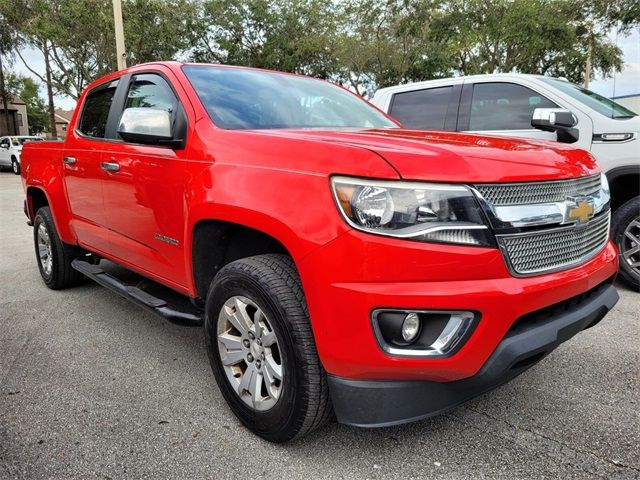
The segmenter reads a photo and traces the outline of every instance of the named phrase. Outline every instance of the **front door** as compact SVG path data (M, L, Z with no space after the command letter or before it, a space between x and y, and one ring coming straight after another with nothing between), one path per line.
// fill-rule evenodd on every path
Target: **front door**
M480 82L471 84L465 83L459 123L458 128L464 131L483 134L542 139L557 141L557 136L555 132L545 132L531 126L531 117L535 108L558 108L557 104L527 87L515 83L505 82Z
M105 146L102 162L111 165L112 170L104 176L104 202L110 236L111 254L125 265L131 265L179 289L187 284L184 256L185 186L188 179L187 150L160 146L143 145L126 142L119 138L117 142L113 142ZM136 74L131 78L123 108L150 108L167 110L174 119L182 105L177 95L162 76L157 73Z
M81 245L99 253L109 251L108 233L106 229L106 216L103 201L103 182L104 172L101 168L102 148L106 144L105 135L107 122L117 86L118 79L97 87L88 93L84 102L76 130L68 132L63 151L63 177L72 216L72 226Z
M10 155L9 151L11 147L11 142L9 137L2 137L0 140L0 166L7 166L11 165L10 160Z

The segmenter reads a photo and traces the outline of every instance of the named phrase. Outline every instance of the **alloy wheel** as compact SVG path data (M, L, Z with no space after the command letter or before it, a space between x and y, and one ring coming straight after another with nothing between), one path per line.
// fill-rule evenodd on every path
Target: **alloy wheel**
M640 279L640 217L637 217L628 224L620 241L618 246L620 253L621 261L625 263L636 277Z
M52 273L52 265L53 261L52 257L51 240L48 232L44 223L40 223L37 232L37 239L38 253L40 264L45 275L48 276Z
M280 397L283 388L284 372L278 339L269 320L261 309L249 298L242 296L233 296L226 301L219 314L217 329L218 351L227 378L238 396L250 407L259 411L266 411L273 407Z

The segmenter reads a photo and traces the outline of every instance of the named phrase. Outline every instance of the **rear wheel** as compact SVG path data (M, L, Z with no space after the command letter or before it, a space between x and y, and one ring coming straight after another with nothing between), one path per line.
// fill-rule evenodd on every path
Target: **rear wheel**
M40 273L45 284L52 289L62 289L79 283L83 278L82 274L71 267L72 260L82 254L81 250L76 247L63 243L59 237L49 207L42 207L37 212L34 221L34 240L36 257Z
M11 167L14 174L19 175L20 173L20 164L17 159L16 157L12 156L11 161Z
M615 211L612 220L612 237L619 251L620 266L619 277L628 285L635 290L640 291L640 197L635 197L624 204Z
M303 435L326 423L332 414L326 377L317 355L304 296L296 269L290 258L284 255L269 254L242 259L228 264L216 275L207 295L205 325L209 358L220 390L236 416L256 434L272 442L284 442Z

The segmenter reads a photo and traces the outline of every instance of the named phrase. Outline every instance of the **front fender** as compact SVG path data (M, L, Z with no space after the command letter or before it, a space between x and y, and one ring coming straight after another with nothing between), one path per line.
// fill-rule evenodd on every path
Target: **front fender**
M336 238L349 229L340 216L334 203L327 175L257 166L237 166L225 164L216 164L195 176L187 189L187 220L185 226L185 261L194 290L191 261L194 230L199 222L207 220L225 221L254 229L273 237L284 246L297 264L309 253Z

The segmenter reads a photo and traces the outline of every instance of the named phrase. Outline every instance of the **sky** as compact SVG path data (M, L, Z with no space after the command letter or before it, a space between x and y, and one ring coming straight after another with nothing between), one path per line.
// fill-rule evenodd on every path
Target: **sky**
M613 78L597 78L592 81L589 88L602 95L610 97L636 94L640 94L640 28L636 28L628 35L624 36L611 32L609 36L623 51L625 64L623 70L615 74ZM37 50L25 49L20 52L32 69L44 75L44 63L42 55ZM75 101L69 97L55 96L55 102L56 108L71 109L75 108ZM27 76L33 76L18 57L13 65L8 68ZM46 99L46 89L43 84L41 88L42 97Z
M616 73L613 78L595 80L590 84L589 88L594 91L609 98L619 96L635 94L640 94L640 28L636 28L627 36L618 36L617 41L615 32L610 33L611 40L621 48L624 54L624 60L625 64L622 72Z

